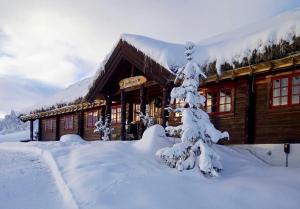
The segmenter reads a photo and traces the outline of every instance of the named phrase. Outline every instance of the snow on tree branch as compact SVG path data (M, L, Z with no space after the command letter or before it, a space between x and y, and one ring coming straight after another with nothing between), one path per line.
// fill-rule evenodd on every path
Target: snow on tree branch
M111 140L110 139L110 135L113 130L113 128L111 128L111 125L108 117L105 118L105 122L103 122L103 118L101 116L99 120L99 122L98 120L95 124L96 129L95 127L94 132L99 132L100 134L100 138L105 141Z

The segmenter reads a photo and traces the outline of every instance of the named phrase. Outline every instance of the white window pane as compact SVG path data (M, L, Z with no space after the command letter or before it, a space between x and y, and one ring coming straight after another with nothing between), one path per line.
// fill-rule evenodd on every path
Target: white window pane
M225 97L225 92L224 91L220 91L220 97Z
M300 94L300 86L294 86L292 89L292 93L295 94Z
M277 97L280 96L280 89L278 88L279 89L274 89L273 92L273 97Z
M224 104L225 102L225 97L220 97L220 104Z
M226 103L231 103L231 97L232 96L228 95L226 97Z
M281 105L286 105L287 103L287 96L285 97L281 97Z
M225 110L225 105L220 105L220 112L224 112Z
M294 95L292 98L292 104L299 104L299 95Z
M282 78L281 81L281 87L285 87L288 86L288 78Z
M296 76L294 77L293 78L293 85L300 85L300 76Z
M279 88L280 86L280 81L281 80L277 79L273 81L273 88Z
M231 104L226 104L225 111L231 111Z
M213 100L209 99L207 101L207 106L211 106L212 105L212 101Z
M273 98L273 106L278 106L280 103L280 98Z
M288 93L288 89L289 88L286 87L282 88L281 92L281 96L286 96Z

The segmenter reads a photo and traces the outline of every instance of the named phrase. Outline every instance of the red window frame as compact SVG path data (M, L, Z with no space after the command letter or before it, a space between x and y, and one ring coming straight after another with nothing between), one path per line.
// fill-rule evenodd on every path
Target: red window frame
M121 106L119 105L117 106L112 106L111 111L111 123L114 124L120 124L121 122Z
M74 116L72 115L68 115L64 116L64 130L74 130Z
M45 132L48 133L53 133L54 129L54 122L52 118L50 119L46 119L45 122Z
M86 117L86 127L89 128L94 127L96 122L99 120L99 111L97 110L90 110L92 111L88 111Z
M232 87L219 87L221 88L208 89L204 91L205 97L206 97L205 106L205 110L206 110L208 114L213 114L211 115L218 114L223 114L233 112L233 102L234 88ZM209 98L208 94L214 94L215 96L215 98ZM227 96L226 96L229 91L230 93L230 99L229 101ZM227 105L230 105L230 109L228 111L226 108ZM209 105L207 104L210 99L211 99L211 105ZM223 91L225 91L225 95L221 95L222 90ZM211 107L211 112L208 112L208 107ZM221 107L223 106L224 107L223 111L221 111ZM213 113L213 106L215 110ZM215 102L213 101L214 99L215 101Z
M271 81L270 96L269 103L270 101L270 107L273 108L289 107L290 106L300 105L300 80L299 80L298 84L294 84L293 80L295 77L299 77L300 78L300 73L293 73L291 74L272 77ZM281 80L283 79L287 79L287 86L282 86ZM287 97L287 100L286 104L281 104L281 102L283 97ZM280 80L280 82L279 87L274 85L274 81L276 80ZM293 103L293 97L298 97L298 103ZM279 103L278 105L274 105L274 99L278 99L277 98L279 99ZM287 88L287 93L286 95L282 93L284 88ZM279 97L278 94L278 90L279 92ZM273 95L277 94L276 95L276 96Z

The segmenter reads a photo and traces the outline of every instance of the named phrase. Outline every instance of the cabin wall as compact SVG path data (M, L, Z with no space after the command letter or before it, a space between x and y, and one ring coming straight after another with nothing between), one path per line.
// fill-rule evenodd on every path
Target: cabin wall
M247 114L248 94L248 87L247 80L243 78L244 79L238 79L234 81L233 86L234 84L233 104L233 108L232 112L228 113L212 114L210 116L212 122L217 129L221 131L228 131L230 136L230 140L221 140L221 143L226 144L244 144L246 140L246 134L247 136L246 129Z
M262 76L257 79L255 87L256 103L256 111L255 134L255 143L259 144L272 143L300 143L300 105L296 105L285 107L277 107L275 108L270 106L271 88L271 77Z
M65 114L67 115L63 115L60 117L60 127L59 136L61 137L62 135L71 134L78 134L78 113L74 112L76 113ZM68 115L73 115L73 129L69 130L66 130L65 127L65 123L64 125L65 120L65 116L69 116Z
M55 141L56 139L56 118L43 118L39 119L41 120L42 127L41 128L41 141ZM53 130L51 131L46 131L46 122L48 119L52 119L53 121Z
M92 127L88 127L88 121L87 123L88 117L88 113L92 110L89 110L84 112L83 133L83 138L88 141L98 140L100 139L100 135L97 131L97 133L94 133L95 126L94 128L94 126ZM98 110L98 114L99 114L101 113L100 109L93 109L93 111Z

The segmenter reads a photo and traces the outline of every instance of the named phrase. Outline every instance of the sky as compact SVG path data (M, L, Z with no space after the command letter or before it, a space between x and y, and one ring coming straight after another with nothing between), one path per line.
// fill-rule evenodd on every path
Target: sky
M130 33L144 35L170 42L184 43L188 41L197 41L244 26L251 23L258 22L290 9L300 6L300 0L150 0L71 0L0 0L0 118L14 109L19 111L38 102L73 83L94 74L104 57L111 49L122 33Z

